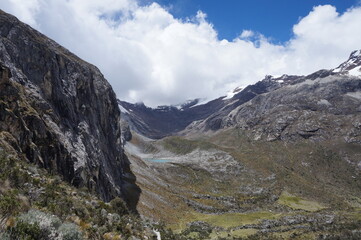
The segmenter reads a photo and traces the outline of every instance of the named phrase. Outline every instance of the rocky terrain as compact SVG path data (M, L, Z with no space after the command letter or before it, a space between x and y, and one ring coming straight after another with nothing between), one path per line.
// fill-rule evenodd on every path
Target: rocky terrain
M119 122L120 114L115 95L111 87L97 68L85 62L51 40L6 13L0 12L0 54L1 76L0 128L2 139L10 144L17 150L26 155L28 160L63 176L65 180L78 187L86 187L99 194L101 198L107 201L117 196L127 199L130 204L136 202L137 189L133 183L134 177L129 169L129 163L123 152L120 135L121 131Z
M208 112L206 117L192 122L182 130L172 129L173 135L157 140L151 139L152 135L145 131L140 131L131 119L136 116L138 121L147 124L149 112L161 118L155 109L142 110L145 106L134 111L134 105L121 104L129 114L125 118L134 130L133 138L124 146L132 164L132 168L137 177L137 183L142 190L138 207L140 213L151 218L165 221L174 231L179 232L191 239L328 239L358 239L360 234L360 165L361 149L360 144L361 100L359 95L361 91L360 51L354 51L346 62L332 70L322 70L306 76L293 76L285 75L278 77L267 76L262 81L247 87L230 97L222 97L217 100L219 108L213 112ZM183 111L174 109L165 111L170 116L174 110L181 115Z

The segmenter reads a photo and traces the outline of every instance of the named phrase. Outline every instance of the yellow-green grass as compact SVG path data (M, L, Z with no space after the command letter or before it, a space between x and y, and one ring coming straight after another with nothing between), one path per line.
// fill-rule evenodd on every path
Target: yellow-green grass
M215 214L204 214L195 212L191 212L184 218L179 220L178 224L170 226L173 230L181 231L185 229L187 224L194 221L202 221L206 222L215 227L221 227L227 229L249 224L256 224L260 221L264 219L275 219L279 218L282 214L275 214L271 212L263 212L241 213L237 213Z
M361 221L361 209L355 209L354 212L350 213L348 217L350 217L355 220L357 221Z
M284 232L274 233L270 235L271 240L272 239L285 239L308 240L312 240L317 239L317 233L313 232L306 232L300 229L301 230L293 230ZM271 237L272 235L272 238Z
M313 212L321 210L325 208L327 208L326 207L319 203L315 201L313 201L305 200L301 198L291 194L284 190L279 198L278 203L289 207L296 210L302 210L310 212Z
M162 142L163 146L168 150L172 152L177 154L182 155L189 153L198 148L200 149L207 150L212 148L216 148L217 147L213 144L206 141L196 140L191 140L176 136L171 136L173 137L168 137L163 139Z
M228 238L230 237L235 238L243 238L257 233L257 229L237 229L239 230L223 231L220 232L214 231L210 234L210 239L211 239Z

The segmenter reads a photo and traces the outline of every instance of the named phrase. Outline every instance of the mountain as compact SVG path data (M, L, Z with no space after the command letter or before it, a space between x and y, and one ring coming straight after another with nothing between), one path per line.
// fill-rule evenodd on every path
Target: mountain
M129 162L122 149L120 123L120 113L115 94L107 81L96 67L82 60L53 41L12 16L0 11L0 65L1 73L0 130L1 141L19 153L24 155L29 161L60 175L68 182L78 187L85 187L98 194L103 200L108 201L117 196L123 198L134 208L139 190L134 183L134 176L129 169Z
M336 134L342 135L351 141L360 141L354 136L357 131L351 126L358 126L360 106L360 74L361 58L360 51L353 51L348 60L335 69L327 70L321 70L306 76L296 76L284 75L280 77L267 76L261 81L237 91L229 97L222 97L204 104L179 109L171 106L165 106L155 109L149 108L142 104L132 104L122 101L118 101L124 112L124 117L130 124L134 130L150 138L159 138L173 134L196 134L202 132L215 131L226 128L236 127L253 131L253 137L257 139L262 138L269 140L284 139L290 140L298 138L329 138ZM343 127L343 132L332 131L344 124L348 125L347 129Z
M145 136L156 139L159 139L166 136L174 134L184 129L188 125L194 121L200 120L206 118L212 113L221 109L224 105L224 101L221 97L205 104L197 105L200 100L195 100L191 101L186 104L177 107L175 106L160 106L156 108L151 108L146 106L142 103L134 104L118 100L118 103L122 111L122 118L128 122L132 130L136 131Z
M196 124L197 121L201 121L210 117L208 128L214 130L219 129L219 122L218 118L224 116L237 106L248 101L257 95L265 92L274 87L276 87L265 80L254 85L249 86L244 89L240 88L236 88L225 96L223 96L205 103L197 99L179 105L178 107L174 106L159 106L156 108L150 108L141 103L132 104L125 101L118 100L119 105L122 112L122 118L126 120L130 125L131 129L147 137L156 139L175 134L185 129L191 123Z
M316 141L324 140L338 137L342 138L347 142L361 143L360 121L361 101L360 95L361 91L361 56L360 51L356 51L351 54L349 59L338 67L330 70L321 70L307 76L283 76L279 78L273 78L269 77L249 87L251 89L258 85L262 85L264 90L261 94L254 96L246 103L238 102L231 110L214 113L206 119L188 126L186 132L215 130L223 128L236 127L247 131L255 139L292 141L309 138Z

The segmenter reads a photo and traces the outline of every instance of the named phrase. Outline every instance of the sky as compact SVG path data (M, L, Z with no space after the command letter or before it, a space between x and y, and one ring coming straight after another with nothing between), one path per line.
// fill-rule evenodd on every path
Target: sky
M345 0L333 0L329 1L321 0L267 0L200 0L157 0L156 2L165 7L175 17L184 19L195 14L199 9L207 14L207 18L214 26L218 33L218 38L223 39L232 40L240 35L243 29L250 29L253 31L261 33L271 40L276 43L280 43L288 41L292 36L292 27L300 18L305 16L311 11L314 6L330 4L336 7L339 12L344 12L352 6L356 5L361 1ZM141 4L148 4L152 2L151 0L143 0Z
M347 59L352 50L361 49L361 2L357 0L241 0L111 0L0 0L0 8L13 15L56 41L85 60L97 66L111 84L119 99L131 102L142 102L150 106L178 104L190 99L201 98L211 99L224 95L229 91L237 87L243 87L263 79L265 75L297 74L302 75L311 73L320 69L329 69L334 68Z

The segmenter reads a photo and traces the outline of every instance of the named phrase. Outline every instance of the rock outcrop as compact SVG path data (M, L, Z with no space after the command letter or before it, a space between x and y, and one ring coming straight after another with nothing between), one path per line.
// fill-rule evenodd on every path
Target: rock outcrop
M115 94L107 81L96 67L82 60L67 50L48 38L12 16L0 11L0 77L0 137L30 161L61 175L69 182L78 187L86 187L94 191L103 199L107 201L117 196L123 197L133 208L138 199L139 189L134 183L135 179L129 168L129 162L122 149L120 119L120 113Z

